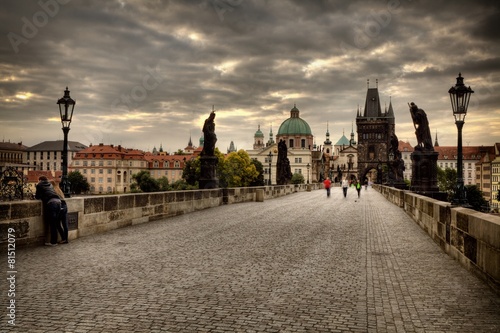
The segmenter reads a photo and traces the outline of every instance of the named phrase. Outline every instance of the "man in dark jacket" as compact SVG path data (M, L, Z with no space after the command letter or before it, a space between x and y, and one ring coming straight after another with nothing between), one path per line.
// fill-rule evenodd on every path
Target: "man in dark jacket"
M55 191L53 187L45 176L40 176L38 184L36 185L36 189L35 198L42 200L43 205L44 217L46 222L49 226L51 238L49 243L45 243L45 245L53 246L57 245L59 216L61 208L61 202L60 198Z

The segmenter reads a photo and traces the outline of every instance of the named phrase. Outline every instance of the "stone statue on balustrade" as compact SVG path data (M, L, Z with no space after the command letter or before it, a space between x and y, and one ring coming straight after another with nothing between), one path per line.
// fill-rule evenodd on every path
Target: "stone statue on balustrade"
M285 185L289 183L292 177L291 169L289 160L287 157L287 147L285 141L281 140L278 144L278 159L276 167L277 167L277 185Z
M410 113L414 124L417 141L417 146L414 147L415 150L422 151L434 151L430 129L428 119L426 114L424 110L419 108L415 103L411 102L409 105L410 109Z
M205 121L202 129L204 136L204 143L202 151L200 154L200 171L199 189L210 189L219 187L219 181L217 175L217 168L218 160L216 155L215 157L215 145L217 141L217 137L215 133L215 111L213 108L209 116Z

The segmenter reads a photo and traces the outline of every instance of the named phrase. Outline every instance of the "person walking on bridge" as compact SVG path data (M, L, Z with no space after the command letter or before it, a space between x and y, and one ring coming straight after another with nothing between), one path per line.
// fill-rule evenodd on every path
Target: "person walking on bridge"
M342 187L344 198L346 198L347 194L347 190L349 186L349 183L346 176L342 181Z
M327 197L330 197L331 182L329 177L327 177L323 183L327 193Z
M360 194L361 188L362 187L360 183L359 178L356 182L356 183L355 187L357 192L358 198L360 198Z

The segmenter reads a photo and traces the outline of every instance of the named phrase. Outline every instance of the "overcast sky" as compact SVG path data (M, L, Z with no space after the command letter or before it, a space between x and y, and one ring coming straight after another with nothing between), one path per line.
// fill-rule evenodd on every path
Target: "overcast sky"
M363 110L369 78L371 87L378 85L383 108L392 100L396 118L396 135L415 146L416 140L407 104L413 101L427 113L433 138L437 132L440 145L457 145L457 135L448 92L461 71L465 84L474 90L463 130L463 145L492 145L500 140L500 35L499 31L500 11L496 1L382 0L364 1L247 0L139 1L87 0L44 0L36 1L4 0L1 5L0 22L0 140L18 142L31 146L43 141L63 139L57 103L67 85L76 103L69 139L86 144L112 144L146 150L161 147L170 152L185 148L191 135L195 146L202 134L201 129L213 106L216 110L217 145L224 153L232 140L238 149L252 149L254 132L260 125L267 141L271 125L275 136L281 123L290 116L290 110L296 103L302 118L309 123L318 145L323 143L328 122L332 141L336 142L344 132L348 138L355 122L358 105Z

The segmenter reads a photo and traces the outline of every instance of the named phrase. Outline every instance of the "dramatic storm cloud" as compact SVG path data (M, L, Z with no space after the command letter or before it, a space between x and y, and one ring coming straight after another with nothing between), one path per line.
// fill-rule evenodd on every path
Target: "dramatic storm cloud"
M274 135L296 103L302 118L310 124L317 144L323 144L328 122L332 140L336 142L344 132L348 137L355 123L358 107L364 107L368 78L370 87L378 85L383 109L391 100L396 116L396 132L399 138L417 144L407 103L412 101L427 112L433 137L437 131L440 145L456 145L457 134L448 93L460 71L474 91L464 127L464 145L491 145L500 141L500 35L497 28L500 12L495 1L383 0L376 1L228 0L167 1L57 0L22 1L3 1L0 16L0 91L1 139L33 145L42 141L62 139L57 103L67 85L76 103L69 139L87 144L106 143L147 150L161 146L170 152L185 148L191 135L195 146L202 134L201 128L213 105L217 111L216 126L219 147L224 153L232 139L238 149L251 149L255 132L259 124L267 139L272 125Z

